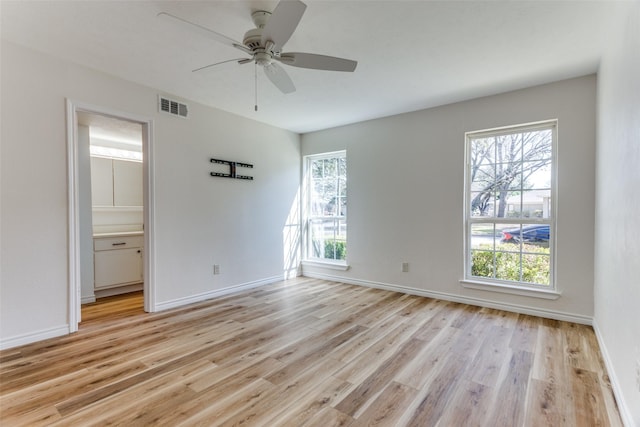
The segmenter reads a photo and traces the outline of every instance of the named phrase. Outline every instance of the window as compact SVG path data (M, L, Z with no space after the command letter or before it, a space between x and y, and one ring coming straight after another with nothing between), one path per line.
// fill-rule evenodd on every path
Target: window
M347 191L346 152L342 151L306 157L307 195L307 258L311 260L345 263L347 250L346 240L347 214Z
M466 133L466 146L465 237L465 280L530 290L554 290L553 270L555 193L554 188L554 177L556 142L556 121L545 122L486 131Z

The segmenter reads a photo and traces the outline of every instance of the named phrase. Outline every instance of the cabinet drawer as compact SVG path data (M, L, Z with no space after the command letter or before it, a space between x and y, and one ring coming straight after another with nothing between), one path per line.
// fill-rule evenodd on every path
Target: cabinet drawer
M119 237L97 238L94 239L94 250L99 251L119 249L134 248L139 248L143 246L143 236L126 236L124 237Z
M102 251L96 252L94 256L94 262L95 266L94 273L94 286L96 289L116 286L139 282L143 282L142 259L142 249L130 248L120 250Z

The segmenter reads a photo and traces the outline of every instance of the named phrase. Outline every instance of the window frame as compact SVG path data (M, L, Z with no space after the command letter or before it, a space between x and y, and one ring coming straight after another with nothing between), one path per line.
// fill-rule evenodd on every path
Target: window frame
M304 216L303 220L304 226L304 241L303 262L306 264L314 264L331 268L348 269L347 259L336 259L313 257L311 247L312 235L311 222L314 220L334 220L339 224L344 221L347 230L348 226L347 220L348 216L345 209L344 215L338 215L330 216L322 215L320 216L311 214L313 211L311 206L312 202L312 162L319 160L344 158L346 168L347 154L347 150L339 150L335 151L308 155L304 156L303 168L304 186L304 203L303 208ZM345 192L346 201L344 205L348 206L348 183ZM348 237L345 238L345 248L347 245ZM348 176L348 168L346 173Z
M464 287L478 289L489 290L550 299L557 299L560 295L556 281L556 240L557 202L558 132L558 119L541 121L469 132L465 132L464 167L464 213L463 217L464 227L464 252L463 279L461 283ZM538 130L550 130L552 134L551 148L550 187L550 201L549 218L526 218L521 216L516 218L498 217L494 215L487 217L473 217L471 213L471 199L472 191L471 172L472 165L471 156L472 152L471 147L473 140L483 138L529 132ZM512 225L548 224L550 229L549 248L549 258L550 268L548 285L517 281L499 279L495 277L472 276L472 255L471 234L472 224L491 223L495 227L501 225ZM524 254L523 249L521 245L517 253ZM496 246L491 252L496 253Z

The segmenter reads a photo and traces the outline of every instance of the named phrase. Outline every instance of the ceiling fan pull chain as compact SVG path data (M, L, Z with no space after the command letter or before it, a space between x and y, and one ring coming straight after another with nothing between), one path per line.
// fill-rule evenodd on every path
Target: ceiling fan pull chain
M258 110L258 87L257 68L257 63L254 63L254 78L255 86L254 90L255 94L255 108L254 106L256 113Z

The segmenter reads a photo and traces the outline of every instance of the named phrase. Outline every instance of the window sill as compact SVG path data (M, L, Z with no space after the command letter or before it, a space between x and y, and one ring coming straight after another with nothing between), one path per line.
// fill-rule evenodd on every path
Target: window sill
M467 280L461 280L460 283L465 288L496 292L512 294L538 298L552 300L556 300L561 297L561 292L550 290L527 288L487 282Z
M301 262L303 266L316 267L329 269L343 271L349 270L350 266L344 262L333 262L313 260L304 260Z

